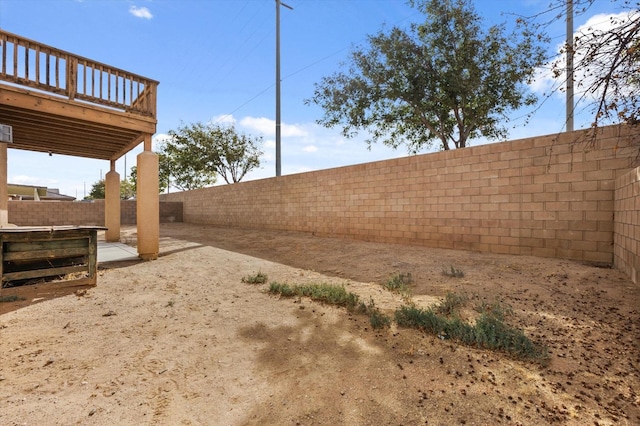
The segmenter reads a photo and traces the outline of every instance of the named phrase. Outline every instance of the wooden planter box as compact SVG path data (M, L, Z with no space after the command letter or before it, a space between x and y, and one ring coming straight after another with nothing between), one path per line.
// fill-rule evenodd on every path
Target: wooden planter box
M0 229L0 273L1 277L0 288L25 284L35 280L36 282L57 280L71 286L80 285L96 285L97 279L97 231L107 229L103 227L73 226L55 226L53 227L29 227L7 228Z

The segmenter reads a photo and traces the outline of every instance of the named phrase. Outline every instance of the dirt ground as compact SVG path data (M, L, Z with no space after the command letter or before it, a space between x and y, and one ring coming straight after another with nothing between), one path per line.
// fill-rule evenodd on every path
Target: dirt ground
M562 260L496 255L326 238L300 233L230 229L182 224L162 224L160 257L157 261L102 264L97 287L57 291L49 284L2 290L1 295L22 294L25 302L0 304L0 425L336 425L494 425L581 425L640 425L640 287L616 270ZM425 308L450 292L467 295L471 303L499 301L513 310L507 320L550 350L551 360L547 366L512 359L504 354L470 348L415 331L394 327L373 331L366 317L304 299L280 299L266 293L267 285L246 285L241 278L260 272L267 275L270 283L338 283L391 314L404 300L380 286L396 273L412 273L412 301ZM441 271L453 266L466 274L461 278L446 277ZM135 245L135 228L123 231L125 242Z

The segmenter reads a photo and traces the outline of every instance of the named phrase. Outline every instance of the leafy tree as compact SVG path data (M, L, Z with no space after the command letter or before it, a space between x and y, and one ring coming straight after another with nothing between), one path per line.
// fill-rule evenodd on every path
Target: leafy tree
M166 141L160 147L159 152L163 152L165 156L170 169L171 184L181 190L191 190L215 184L216 178L216 170L206 167L206 156L215 151L213 140L198 129L193 129L186 127L182 127L175 131L169 131L170 139Z
M212 124L196 123L180 127L176 130L169 131L170 139L164 143L162 150L167 157L174 185L182 189L193 189L214 183L216 175L220 175L227 183L239 182L250 170L259 167L262 153L258 147L262 140L261 136L257 138L238 133L233 126L223 126Z
M162 193L166 191L168 187L170 180L171 165L167 156L164 152L160 150L156 153L159 157L159 192ZM130 178L132 185L134 194L137 189L137 166L133 166L130 170Z
M408 32L394 26L388 33L381 32L368 38L368 46L356 48L351 54L348 69L324 78L315 86L314 96L305 102L320 105L324 110L324 117L317 122L327 127L341 126L344 137L352 137L362 130L368 130L371 136L368 145L380 141L394 149L405 143L410 153L417 152L438 140L442 149L466 147L468 140L482 136L492 139L506 138L508 132L502 123L507 122L506 112L536 103L536 98L528 92L526 85L532 78L536 67L543 62L542 39L527 29L522 19L511 34L507 34L506 25L495 25L485 29L480 18L468 0L409 0L410 4L427 15L423 24L412 24Z
M592 127L595 129L604 124L623 123L638 126L640 119L640 0L612 0L618 13L610 15L608 24L575 34L573 40L574 72L578 102L591 108L593 114ZM540 33L553 22L566 19L566 0L552 0L550 6L542 13L526 19L535 24ZM565 62L562 57L552 63L552 71L559 83L554 89L562 90L566 82ZM573 0L574 15L580 15L587 13L596 0ZM561 53L565 53L571 47L566 45Z
M134 183L129 179L125 179L120 182L120 187L121 199L124 200L135 198L136 194L136 191Z
M98 180L100 181L95 182L92 186L90 193L85 198L85 199L90 200L101 199L105 199L105 180L103 179Z
M101 179L94 183L88 196L84 198L88 200L105 199L105 179ZM125 200L130 199L135 197L135 187L133 182L129 180L122 180L120 183L120 199Z
M235 183L240 182L245 175L250 171L260 166L260 156L264 153L257 148L262 142L262 137L254 138L244 134L238 134L233 127L219 127L216 129L211 129L218 138L218 161L214 164L219 175L222 176L226 183Z

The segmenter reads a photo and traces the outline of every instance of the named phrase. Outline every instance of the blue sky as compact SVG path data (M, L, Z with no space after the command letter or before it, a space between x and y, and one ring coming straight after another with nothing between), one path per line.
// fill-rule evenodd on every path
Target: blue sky
M263 167L251 173L245 180L275 176L275 0L0 0L0 29L159 81L157 138L185 123L233 120L238 130L254 136L263 136ZM282 7L280 12L281 46L282 175L406 156L405 149L393 150L377 144L369 151L362 138L344 140L338 128L326 129L314 123L323 113L318 107L305 105L304 100L312 96L315 83L339 69L353 45L365 41L367 35L392 26L408 27L411 22L421 21L423 16L401 0L284 0L293 10ZM74 158L9 149L8 177L10 183L47 186L81 199L109 169L109 161ZM564 95L549 98L527 126L520 118L511 122L510 139L560 132L564 125ZM550 0L477 0L473 3L488 25L512 19L507 13L531 15L546 9ZM575 19L576 29L596 13L616 12L610 0L599 0L588 14ZM122 178L135 163L140 147L118 160L116 167ZM560 22L549 29L551 52L564 40L564 23ZM578 116L574 127L585 127L589 122L588 116ZM534 87L541 92L548 85L542 77ZM512 117L520 117L525 112L517 111ZM471 145L484 143L472 140Z

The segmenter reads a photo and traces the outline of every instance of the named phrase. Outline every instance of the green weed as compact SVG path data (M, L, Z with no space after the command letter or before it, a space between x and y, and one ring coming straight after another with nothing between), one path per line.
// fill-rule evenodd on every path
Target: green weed
M409 289L409 285L414 281L410 272L405 274L400 274L392 276L383 286L388 290L397 293L406 293Z
M491 316L500 320L504 320L505 316L511 315L513 312L511 306L502 303L498 301L494 301L493 303L488 303L483 301L481 304L476 306L475 310L481 314L485 314Z
M463 271L454 267L452 264L449 269L443 267L442 274L449 277L461 278L465 275Z
M262 273L263 272L259 272L256 274L243 277L241 281L244 283L251 284L262 284L266 283L268 279L267 275Z
M380 311L375 305L373 298L371 298L368 304L363 303L365 302L360 302L358 309L358 312L368 316L370 320L370 323L373 329L380 329L388 327L391 325L391 318Z
M452 293L447 293L444 300L438 304L434 308L436 313L447 316L457 316L458 312L464 305L468 299L465 295L459 295Z
M355 294L347 291L343 286L328 284L291 285L290 285L271 282L268 292L272 294L278 294L284 297L308 297L314 300L333 305L342 306L350 310L354 310L358 305L359 297Z
M7 296L1 296L0 299L0 303L7 303L12 302L25 300L25 298L15 295L9 295Z
M531 341L523 332L508 325L503 322L505 310L494 304L491 309L484 309L473 325L465 322L458 316L458 309L462 307L464 297L452 295L447 297L444 302L428 309L421 309L411 306L404 306L395 311L395 322L401 327L417 329L444 339L451 339L466 345L480 348L506 352L518 358L546 363L549 358L547 349Z

